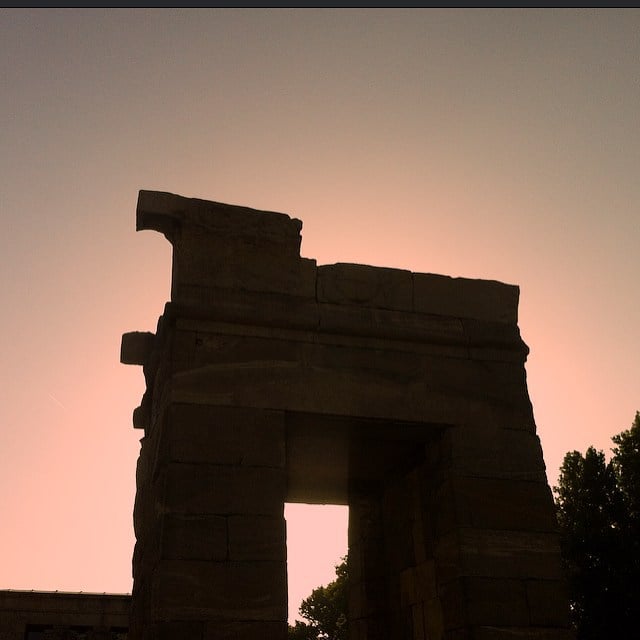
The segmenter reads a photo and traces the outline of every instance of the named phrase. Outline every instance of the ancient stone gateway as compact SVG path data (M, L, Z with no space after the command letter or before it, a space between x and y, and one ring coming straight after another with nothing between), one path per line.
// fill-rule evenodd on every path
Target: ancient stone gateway
M286 215L141 190L137 210L137 228L161 231L174 246L171 295L155 333L124 334L121 362L144 365L147 390L134 416L134 426L145 429L137 471L132 639L286 639L287 593L284 501L349 504L350 636L353 640L553 640L570 637L566 628L567 603L559 571L559 556L553 505L526 385L524 364L528 350L517 328L518 287L505 284L351 264L320 265L299 256L301 222Z

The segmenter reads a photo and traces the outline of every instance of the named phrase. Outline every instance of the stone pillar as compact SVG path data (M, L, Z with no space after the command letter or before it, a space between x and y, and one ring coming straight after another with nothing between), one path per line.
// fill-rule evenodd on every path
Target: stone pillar
M388 614L387 573L385 569L383 527L380 497L372 493L365 495L353 496L349 503L349 587L348 610L350 640L384 640L389 637L389 618Z
M140 191L136 228L160 231L173 245L171 300L159 322L157 334L134 333L123 336L121 362L144 365L147 388L140 407L134 412L134 426L145 430L138 466L134 522L137 540L133 563L134 580L131 639L226 640L285 640L287 624L286 543L284 512L286 488L284 412L232 400L222 392L202 390L198 382L181 384L193 372L207 380L207 371L222 372L231 388L244 388L245 359L261 362L261 355L226 335L230 323L247 312L246 291L261 296L265 304L248 309L253 321L262 312L286 315L291 307L288 300L315 296L315 261L299 257L301 223L287 215L186 198L165 193ZM273 348L266 358L278 357ZM238 346L231 356L226 349ZM281 297L274 305L272 295Z
M537 437L526 430L494 427L478 429L469 426L452 428L443 435L440 475L434 497L433 556L438 598L441 606L444 638L484 638L492 640L507 640L515 637L557 640L569 638L567 596L561 573L557 529L552 494L546 482L541 451Z
M134 614L130 638L176 638L197 640L231 638L254 640L285 638L287 605L285 524L283 514L286 482L284 464L284 425L282 412L189 404L170 404L144 441L140 461L140 473L135 512L137 541L134 563Z

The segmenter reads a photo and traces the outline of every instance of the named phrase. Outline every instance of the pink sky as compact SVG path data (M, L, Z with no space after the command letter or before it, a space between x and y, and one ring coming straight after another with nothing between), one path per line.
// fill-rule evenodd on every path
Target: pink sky
M629 427L640 404L640 267L640 79L640 10L0 10L0 68L2 72L0 182L2 312L0 434L0 588L129 592L135 467L141 433L131 427L131 413L145 389L141 369L119 365L120 335L129 330L153 330L169 294L170 246L159 233L134 233L137 190L152 189L284 212L304 220L302 254L324 264L343 261L502 281L521 286L520 329L531 350L527 366L529 389L552 485L565 452L593 445L609 451L611 436ZM291 614L313 586L329 581L347 541L344 509L321 514L325 530L302 510L288 512Z

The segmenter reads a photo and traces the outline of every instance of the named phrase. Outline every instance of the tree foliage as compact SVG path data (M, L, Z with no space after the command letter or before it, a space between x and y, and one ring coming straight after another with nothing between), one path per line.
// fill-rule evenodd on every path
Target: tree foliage
M306 619L308 623L297 621L294 627L289 626L288 640L348 640L347 611L348 561L346 555L336 567L336 579L325 586L317 587L302 603L299 609L300 615Z
M608 463L603 452L590 447L584 456L576 451L567 453L560 471L559 485L555 487L557 512L561 535L562 560L569 584L572 618L579 640L592 640L611 637L621 640L637 638L640 606L640 413L636 413L632 428L613 437L614 446L612 459Z

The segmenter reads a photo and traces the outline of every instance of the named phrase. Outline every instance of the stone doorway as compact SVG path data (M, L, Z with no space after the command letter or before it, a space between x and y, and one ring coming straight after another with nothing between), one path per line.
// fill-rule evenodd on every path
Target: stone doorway
M351 264L321 265L299 256L301 222L283 215L143 190L138 200L137 227L162 232L173 245L172 292L155 334L133 333L123 335L122 362L143 365L148 389L134 415L134 426L145 430L137 471L132 638L285 640L287 609L284 504L287 500L349 504L350 632L352 640L556 639L569 637L553 505L526 385L525 362L528 351L517 328L518 287L505 284Z

